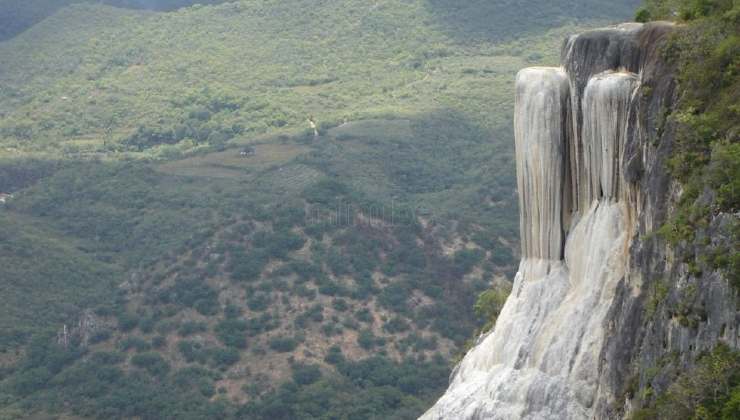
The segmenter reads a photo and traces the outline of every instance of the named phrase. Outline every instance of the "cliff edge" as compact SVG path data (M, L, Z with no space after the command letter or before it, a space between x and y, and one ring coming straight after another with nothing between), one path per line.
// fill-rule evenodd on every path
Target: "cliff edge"
M682 193L680 184L670 177L665 166L675 139L675 122L666 117L680 100L675 68L664 59L661 47L674 27L668 23L657 22L645 24L631 23L587 32L568 38L563 45L561 67L523 69L516 79L515 129L522 257L511 294L503 308L493 331L480 339L453 372L449 389L422 419L592 419L623 418L641 403L645 389L667 387L676 372L692 366L702 352L714 348L719 341L738 349L738 323L736 291L719 271L694 272L676 254L676 250L655 234L673 210ZM714 214L707 230L717 229L734 214Z

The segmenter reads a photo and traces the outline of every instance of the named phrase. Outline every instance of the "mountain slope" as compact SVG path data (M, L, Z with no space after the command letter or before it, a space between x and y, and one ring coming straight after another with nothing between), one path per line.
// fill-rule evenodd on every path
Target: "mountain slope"
M490 126L505 126L506 107L483 112L480 89L507 90L508 75L500 72L512 64L507 58L525 52L535 60L552 55L553 50L538 47L533 38L554 25L532 19L514 27L505 25L513 11L506 3L485 6L483 15L493 18L487 37L463 32L470 26L477 27L477 3L454 8L442 2L349 1L339 7L331 1L314 2L308 10L299 2L239 2L162 14L79 4L64 9L18 37L0 45L4 59L0 71L0 111L4 116L0 129L3 144L22 150L66 146L68 151L90 151L131 150L125 142L141 126L162 131L191 122L189 116L208 101L217 102L205 130L175 133L150 143L176 143L189 138L202 145L237 136L285 129L302 130L308 127L305 121L312 114L320 124L332 124L370 114L423 112L440 107L462 107ZM596 16L615 18L629 14L629 6L616 11L609 1L587 7ZM488 39L518 38L514 45L500 46ZM580 13L567 20L577 24ZM462 35L450 31L459 26Z

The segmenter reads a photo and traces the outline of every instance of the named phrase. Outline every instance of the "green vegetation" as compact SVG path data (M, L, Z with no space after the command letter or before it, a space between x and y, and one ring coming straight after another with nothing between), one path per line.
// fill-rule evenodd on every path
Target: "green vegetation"
M475 314L485 323L480 329L480 333L485 333L492 329L511 291L511 285L508 283L494 285L495 286L479 295L474 307Z
M236 414L241 418L268 419L317 418L322 419L341 418L354 419L377 418L399 419L416 417L432 400L428 397L442 391L446 385L447 370L440 358L420 362L407 360L398 364L383 357L375 357L357 362L339 361L336 374L323 377L317 366L294 366L293 382L282 385L278 390L265 396L261 401L244 406Z
M27 349L27 353L16 372L11 372L2 389L3 397L36 395L15 406L6 408L3 414L13 418L30 411L59 412L57 398L78 402L69 408L76 416L98 418L185 418L189 419L208 418L223 418L228 413L226 404L222 401L212 402L208 399L213 395L208 386L218 376L204 369L187 368L168 375L169 368L158 353L144 353L133 357L132 363L144 369L126 373L122 367L123 357L117 353L101 352L86 354L79 348L65 348L49 344L48 340L38 339L31 342Z
M195 7L164 14L112 8L81 3L68 6L0 46L3 61L0 65L0 110L5 115L0 124L0 144L7 150L73 156L142 154L167 158L208 145L217 147L230 138L243 141L263 133L287 132L298 134L308 129L307 118L313 116L322 130L349 121L378 117L420 116L441 109L465 110L471 120L490 129L508 131L512 97L511 75L535 59L555 62L558 50L550 47L576 28L568 25L588 16L616 20L630 12L629 2L588 1L588 8L569 3L565 12L563 2L538 1L525 17L504 2L411 1L386 0L376 4L358 0L344 0L342 7L324 2L307 9L299 1L239 1L211 7ZM26 42L34 42L35 55L24 55ZM559 28L542 35L547 28Z
M721 212L733 214L740 208L740 144L738 138L740 115L737 99L740 94L740 74L737 70L740 63L740 4L731 0L649 0L646 7L640 10L638 19L678 19L686 25L679 27L665 49L666 58L678 64L680 89L684 93L678 107L670 116L677 125L676 144L669 162L670 173L683 183L684 191L677 211L673 217L660 231L672 244L695 244L697 232L707 231L711 217ZM727 230L731 238L720 244L699 243L684 252L683 257L693 273L700 274L702 266L714 269L720 268L725 270L733 285L740 288L740 228L735 217Z
M8 39L26 30L35 24L70 4L87 2L88 3L101 3L124 8L158 10L171 10L196 4L213 4L222 3L228 0L106 0L0 0L0 9L4 12L0 16L0 41Z
M716 349L701 358L696 367L683 373L671 385L665 393L655 400L652 406L638 410L633 415L632 419L674 419L678 418L695 419L717 419L730 420L740 417L740 353L720 344Z
M68 237L34 217L7 213L0 208L0 264L2 268L3 304L0 309L0 353L4 353L26 341L31 334L47 331L76 316L84 309L100 304L112 303L117 297L109 292L114 286L115 279L121 275L121 268L117 265L96 259L83 249L85 243Z

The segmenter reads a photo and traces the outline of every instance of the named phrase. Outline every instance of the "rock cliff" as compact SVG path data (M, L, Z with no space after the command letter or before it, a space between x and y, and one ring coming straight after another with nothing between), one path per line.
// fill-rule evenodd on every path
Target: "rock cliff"
M719 272L692 273L671 248L654 233L670 214L682 191L667 173L665 162L671 151L676 127L666 116L680 99L673 67L662 58L661 46L673 27L669 23L625 24L572 36L564 42L560 68L532 68L521 70L516 79L515 132L518 186L520 197L522 258L512 291L492 332L481 338L453 372L448 392L421 418L428 419L601 419L626 417L640 402L640 390L650 387L659 391L677 371L693 365L699 354L721 341L738 348L738 322L736 292ZM721 225L729 215L716 214L708 230ZM661 287L660 299L656 298L655 288Z

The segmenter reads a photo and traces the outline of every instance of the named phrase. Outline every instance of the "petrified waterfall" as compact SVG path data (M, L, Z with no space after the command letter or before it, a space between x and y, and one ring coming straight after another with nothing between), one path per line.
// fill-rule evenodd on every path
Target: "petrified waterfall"
M637 206L629 192L633 187L625 176L625 151L638 120L631 116L637 104L646 41L655 30L655 25L626 24L573 36L564 43L561 68L527 68L516 76L515 134L518 185L520 198L522 258L512 291L491 334L482 337L454 371L448 391L422 418L427 419L588 419L600 416L596 408L616 402L617 395L605 373L613 370L604 354L611 329L609 314L616 300L617 286L629 269L629 246L635 235L634 216Z
M518 189L520 193L520 227L523 258L533 259L558 260L562 258L564 236L562 222L564 192L566 189L563 180L566 175L566 133L569 86L565 72L556 68L530 68L521 71L517 77L516 90L515 129Z

